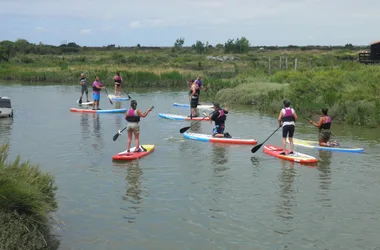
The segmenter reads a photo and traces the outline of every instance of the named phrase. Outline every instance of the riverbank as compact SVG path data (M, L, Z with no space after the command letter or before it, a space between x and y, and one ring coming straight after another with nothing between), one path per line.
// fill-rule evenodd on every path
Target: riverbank
M216 99L220 101L227 100L231 102L255 105L258 109L276 113L278 113L284 99L291 99L293 107L298 108L301 116L309 119L312 114L320 114L320 110L324 107L328 108L331 116L336 116L335 121L355 125L373 127L378 127L380 123L380 85L377 83L380 76L379 66L372 66L360 65L354 63L346 63L329 70L323 69L317 69L301 71L285 71L277 72L269 76L264 79L246 78L240 81L240 84L232 83L237 87L223 89L216 93Z
M58 249L59 241L50 232L52 221L49 214L57 210L58 206L55 197L55 192L57 188L54 185L54 177L49 174L41 172L37 165L33 165L28 162L20 162L19 157L12 163L7 163L7 157L9 149L9 145L4 145L0 147L0 243L0 249Z

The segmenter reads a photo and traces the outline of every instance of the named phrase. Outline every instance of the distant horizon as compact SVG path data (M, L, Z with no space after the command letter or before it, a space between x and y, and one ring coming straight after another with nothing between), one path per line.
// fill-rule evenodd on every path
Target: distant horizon
M41 41L37 42L29 41L28 39L22 38L16 38L18 39L10 40L6 39L2 40L0 40L0 42L8 41L13 42L15 42L20 39L21 40L25 40L32 44L39 45L37 44L42 43L43 45L52 46L59 46L65 44L74 43L79 46L82 47L106 47L110 45L115 45L115 48L119 47L130 48L135 47L139 44L134 45L120 45L113 43L108 44L91 46L92 45L81 45L74 41L60 41L65 43L53 44L44 43ZM316 44L302 45L293 44L285 45L256 45L250 44L250 48L259 47L281 47L279 48L286 47L294 46L299 47L343 47L348 44L350 44L354 47L369 47L371 42L367 44L369 45L358 45L350 43L343 44L329 45L320 45ZM140 44L139 43L140 47L146 47L169 48L174 47L175 40L172 45L148 45ZM224 45L224 44L228 39L224 42L222 42L215 44L208 44L214 47L218 44L220 44ZM186 48L191 48L192 44L190 45L185 45L185 44L181 47ZM199 40L205 44L208 41L203 41Z
M214 45L219 43L223 44L229 39L235 39L244 36L249 40L252 46L277 46L282 47L293 45L302 47L307 46L343 46L348 43L357 46L367 46L380 38L378 31L380 1L376 0L349 1L339 0L323 0L317 1L307 0L269 0L265 1L253 0L143 0L139 1L123 0L92 1L78 0L53 1L45 0L1 0L0 17L0 40L7 40L14 41L21 38L35 44L41 43L57 46L61 45L63 41L71 41L81 46L96 47L102 47L111 44L124 47L133 47L139 44L145 47L172 47L176 39L185 37L185 47L195 44L197 40Z

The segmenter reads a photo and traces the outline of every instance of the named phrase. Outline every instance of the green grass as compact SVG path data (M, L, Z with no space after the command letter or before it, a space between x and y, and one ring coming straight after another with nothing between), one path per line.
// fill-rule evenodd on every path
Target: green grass
M54 185L54 177L47 173L40 172L38 165L34 165L28 162L21 162L19 157L12 163L6 162L9 148L8 144L0 147L0 217L1 221L0 226L0 249L14 249L17 245L17 249L50 249L50 247L57 244L56 240L49 233L51 219L49 215L57 209L57 203L55 199L55 192L57 188Z

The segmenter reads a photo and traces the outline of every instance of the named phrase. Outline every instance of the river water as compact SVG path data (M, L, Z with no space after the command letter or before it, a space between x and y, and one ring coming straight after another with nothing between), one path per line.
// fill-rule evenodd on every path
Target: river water
M316 156L320 161L317 166L302 166L296 163L286 162L264 154L261 149L254 154L250 153L253 146L220 145L183 139L178 129L190 125L188 121L172 121L159 118L157 114L161 112L187 115L189 110L172 106L173 102L187 103L186 93L182 91L147 90L131 91L130 96L138 101L138 107L144 111L154 104L154 109L141 123L141 144L156 144L156 150L150 155L137 161L126 163L113 163L111 156L126 149L126 134L121 135L115 143L112 139L113 135L126 124L122 114L92 114L70 113L69 108L75 107L79 89L74 86L38 86L0 85L0 95L11 97L15 115L14 120L0 119L0 143L9 142L11 146L9 158L13 160L19 153L23 159L39 164L42 169L55 175L59 210L54 215L59 227L54 233L60 235L60 249L227 249L380 249L379 230L380 200L378 196L380 192L380 137L379 130L334 125L333 130L335 137L343 145L365 147L365 152L360 154L320 151L303 148L295 148L300 152ZM257 139L261 144L277 127L276 117L258 113L250 107L231 106L226 126L232 136ZM317 130L301 120L297 124L296 139L315 139ZM193 131L210 134L213 126L208 122L201 122L194 126ZM280 129L267 143L281 145L281 135ZM102 93L101 108L106 109L113 107ZM122 102L121 106L127 106L130 102Z

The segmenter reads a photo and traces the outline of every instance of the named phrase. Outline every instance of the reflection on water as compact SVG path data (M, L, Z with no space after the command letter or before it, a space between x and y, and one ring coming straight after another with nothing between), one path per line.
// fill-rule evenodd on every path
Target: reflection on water
M325 206L330 207L331 205L331 199L327 197L332 181L331 178L331 170L330 165L331 163L332 153L331 151L323 150L319 150L319 159L320 157L319 163L317 168L319 171L320 190L319 195L320 193L321 197L319 200L321 202L321 206Z
M84 113L81 114L80 125L82 133L81 134L83 139L85 139L89 138L89 121L88 114Z
M198 133L201 131L201 122L203 121L191 121L191 126L190 124L191 128L191 132Z
M129 213L123 217L128 220L129 223L135 223L136 218L139 213L143 212L140 206L141 201L142 203L141 192L142 192L141 187L141 177L143 173L139 165L139 161L138 160L134 161L128 162L123 165L123 168L126 168L127 172L126 178L127 184L126 194L121 198L128 203L128 206L120 209L127 211Z
M281 160L282 165L282 169L279 176L279 192L280 200L276 206L276 210L275 212L279 219L284 222L283 229L277 229L276 232L283 234L291 233L292 227L291 221L294 217L294 213L291 209L296 206L295 201L295 193L299 191L293 187L294 180L297 173L294 167L294 162L287 161Z
M212 144L212 164L222 165L228 162L228 155L227 157L228 152L226 148L226 145L218 144Z
M123 116L119 115L115 116L116 123L115 121L116 126L116 130L117 132L120 128L121 131L122 127L121 129L123 118Z
M13 119L11 118L0 118L0 143L5 143L10 140L11 132L12 131Z

